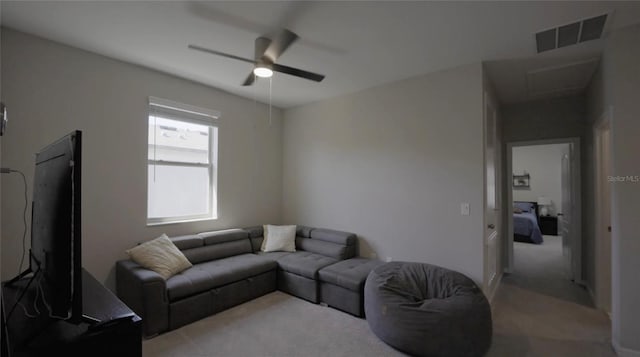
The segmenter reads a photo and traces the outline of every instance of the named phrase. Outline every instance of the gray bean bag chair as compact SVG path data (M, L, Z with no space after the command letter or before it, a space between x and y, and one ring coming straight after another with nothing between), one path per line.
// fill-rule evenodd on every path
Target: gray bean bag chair
M487 352L491 344L492 332L492 320L490 306L483 293L472 280L460 273L433 265L419 263L391 262L376 267L368 276L364 288L366 318L371 330L382 340L398 350L417 356L482 356Z

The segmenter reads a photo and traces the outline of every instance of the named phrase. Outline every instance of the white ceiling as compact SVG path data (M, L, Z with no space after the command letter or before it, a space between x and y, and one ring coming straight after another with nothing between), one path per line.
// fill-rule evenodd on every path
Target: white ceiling
M489 61L487 67L502 101L527 100L526 73L547 66L557 66L599 56L602 50L602 39L541 54L535 54L534 33L607 12L613 12L606 29L611 30L640 22L640 2L382 2L378 1L334 2L283 2L267 1L243 2L91 1L1 1L2 25L100 54L152 68L219 88L232 93L265 102L269 100L269 83L264 80L250 88L240 85L251 69L250 64L186 49L190 43L252 59L255 38L285 27L297 33L302 38L278 59L278 63L325 74L325 81L317 83L277 73L273 79L273 105L285 108L309 103L413 76L480 61Z

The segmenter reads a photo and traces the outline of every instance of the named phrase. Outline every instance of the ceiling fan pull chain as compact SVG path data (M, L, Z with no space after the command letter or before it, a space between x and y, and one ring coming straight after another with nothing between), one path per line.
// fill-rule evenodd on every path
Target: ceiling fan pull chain
M254 89L253 94L254 104L257 108L257 89ZM253 75L254 81L254 83L256 79L257 81L257 77L252 71L250 75Z
M272 124L272 78L274 77L270 77L269 80L269 126L273 125Z

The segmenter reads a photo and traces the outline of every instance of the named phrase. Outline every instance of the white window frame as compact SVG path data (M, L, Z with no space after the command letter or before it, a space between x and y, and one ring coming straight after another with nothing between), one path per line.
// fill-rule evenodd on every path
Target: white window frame
M218 219L217 192L217 177L218 167L217 163L218 151L218 125L216 122L222 114L218 111L198 107L169 100L155 97L149 97L149 103L147 119L147 144L146 148L147 162L147 176L149 165L166 166L197 167L208 167L209 171L209 205L207 214L178 216L170 217L149 217L149 187L147 187L147 224L148 226L204 220ZM150 143L148 137L149 119L151 116L201 125L207 125L209 132L209 146L208 150L209 154L208 163L191 163L178 161L158 160L149 158L149 146L156 143ZM149 178L147 177L147 185L149 185Z

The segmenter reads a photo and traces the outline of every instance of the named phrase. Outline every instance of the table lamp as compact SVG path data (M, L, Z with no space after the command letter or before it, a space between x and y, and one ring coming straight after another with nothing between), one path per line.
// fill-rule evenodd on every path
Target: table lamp
M540 208L540 212L541 216L547 216L548 214L548 210L547 206L551 205L551 201L548 197L542 196L537 198L537 203Z

